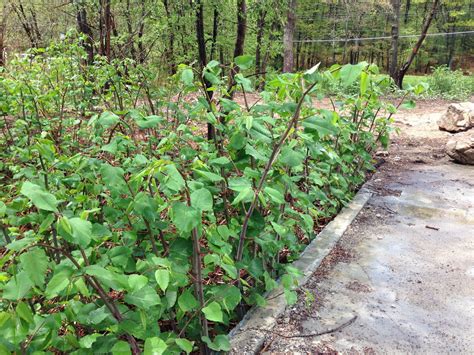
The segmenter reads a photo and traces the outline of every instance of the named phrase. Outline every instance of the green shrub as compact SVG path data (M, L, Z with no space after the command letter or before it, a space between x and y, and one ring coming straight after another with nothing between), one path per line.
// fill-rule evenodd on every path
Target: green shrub
M67 42L62 49L55 46L26 59L19 59L0 77L0 230L1 234L0 283L0 352L127 353L190 352L202 345L217 351L230 350L226 333L248 306L264 304L263 292L272 290L280 277L288 303L296 302L297 270L288 266L314 236L318 224L334 215L350 199L372 165L372 152L380 144L386 145L395 107L378 99L382 90L373 78L377 68L366 63L333 67L327 71L311 70L305 73L275 75L268 83L260 102L242 107L227 95L227 78L221 76L222 67L215 60L204 68L204 78L212 84L213 99L207 93L198 69L182 65L168 87L152 88L153 75L134 63L107 62L98 57L93 65L85 65L82 47ZM339 93L336 111L316 108L311 100L335 83L350 90L350 94ZM244 71L251 70L252 58L244 55L236 59L241 71L234 79L244 93L254 90ZM218 133L214 140L207 140L201 129L212 123Z
M452 71L446 66L440 66L433 69L433 73L428 80L429 85L428 96L453 100L465 100L474 94L474 75L464 75L461 70Z

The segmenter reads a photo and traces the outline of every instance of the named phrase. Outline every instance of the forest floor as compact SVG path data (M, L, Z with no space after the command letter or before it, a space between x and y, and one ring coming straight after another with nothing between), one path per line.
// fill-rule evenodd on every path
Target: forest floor
M393 137L386 161L365 186L374 194L338 243L305 285L300 288L298 304L288 307L266 339L262 353L298 352L303 353L341 353L361 354L390 353L471 353L474 348L472 333L474 326L474 260L474 168L453 163L444 155L444 145L450 134L438 130L436 121L446 110L449 103L444 101L419 101L416 109L400 111L396 118L396 126L400 128L400 134Z

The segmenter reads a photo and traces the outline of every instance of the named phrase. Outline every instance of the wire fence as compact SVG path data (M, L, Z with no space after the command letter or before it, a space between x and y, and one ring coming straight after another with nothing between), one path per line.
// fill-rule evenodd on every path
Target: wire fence
M392 36L380 36L376 37L371 37L349 38L343 38L321 39L302 39L292 41L295 43L325 43L330 42L328 43L341 42L353 42L372 41L392 39ZM445 32L433 33L429 33L426 35L427 37L442 36L458 35L465 34L470 35L474 34L474 30L472 31ZM420 34L414 34L410 35L399 35L398 38L416 38L420 37Z

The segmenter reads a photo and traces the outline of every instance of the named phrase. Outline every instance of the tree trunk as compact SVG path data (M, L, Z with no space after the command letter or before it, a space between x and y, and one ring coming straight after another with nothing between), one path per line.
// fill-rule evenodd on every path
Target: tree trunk
M455 35L448 35L446 36L447 46L447 66L451 69L453 69L453 63L456 46L456 40ZM455 32L456 30L456 26L454 25L450 27L449 31L451 32Z
M425 38L435 14L438 6L441 0L434 0L431 10L429 14L424 23L421 34L418 40L409 56L407 60L401 67L396 74L395 80L398 87L402 89L403 80L408 70L420 48Z
M236 41L234 49L234 53L233 58L243 55L244 51L245 38L246 34L247 20L247 15L246 0L237 0L237 28ZM235 80L234 81L235 76L239 71L239 67L233 63L231 69L229 76L229 83L227 93L228 98L233 98L234 94Z
M41 40L41 34L40 34L36 20L36 16L29 18L26 14L25 10L21 1L19 1L17 6L15 3L11 2L11 6L17 15L24 30L29 40L32 47L34 48L38 48L40 44ZM30 9L30 13L34 15L34 11Z
M237 12L238 14L237 19L238 23L237 26L237 34L234 52L234 58L243 55L244 51L245 38L246 34L247 21L247 17L246 0L238 0L237 5Z
M5 43L4 41L7 23L8 15L8 7L6 1L3 6L2 13L2 19L0 23L0 67L5 66L6 62L5 52Z
M138 36L138 60L141 65L145 62L146 56L145 50L143 46L143 39L145 22L146 14L146 4L145 0L141 0L141 16L139 25Z
M176 64L174 58L174 31L171 11L168 0L163 0L164 5L167 18L168 31L169 37L169 46L167 52L167 62L169 62L170 68L170 74L172 75L176 73Z
M112 26L111 5L111 0L105 0L104 14L105 32L105 41L104 45L105 49L105 55L108 61L110 62L111 58L111 36Z
M287 14L287 22L284 29L283 42L284 49L284 53L283 72L292 72L294 68L294 63L293 44L294 34L296 22L296 15L295 15L297 4L297 0L290 0L289 6Z
M99 0L99 53L101 56L105 55L105 48L104 37L105 39L104 30L104 19L103 0Z
M137 57L135 49L135 45L133 37L134 37L134 32L132 24L132 20L130 8L130 0L126 0L126 8L125 13L127 28L129 35L128 42L130 57L137 61Z
M100 55L105 56L109 62L111 59L111 35L112 27L111 4L111 0L99 0L99 39L100 45L99 49Z
M88 61L87 59L88 64L92 64L94 60L93 34L90 26L87 21L87 14L85 6L79 5L77 12L77 24L79 32L85 35L86 37L85 41L82 44L88 56Z
M31 8L30 7L30 11L32 22L32 26L36 36L38 45L39 45L42 40L42 36L38 26L38 24L36 16L36 11Z
M300 35L298 34L296 46L296 62L295 69L298 70L300 69L300 60L301 48Z
M257 24L258 29L257 32L256 39L255 74L257 79L261 77L263 71L262 68L262 44L264 32L266 15L266 11L262 8L261 8L258 15ZM260 89L261 82L258 85L258 89Z
M401 0L391 0L391 4L393 9L393 13L391 33L391 57L389 71L390 76L396 80L396 78L398 67L398 53L399 31L400 10L401 4Z
M196 8L196 21L195 21L198 46L199 57L199 61L201 72L201 76L204 68L207 64L207 60L205 39L204 30L204 21L203 14L204 10L201 0L195 0ZM215 127L211 123L207 123L207 140L213 140L215 136ZM204 78L204 82L206 87L206 90L212 86L210 82ZM207 91L209 98L212 99L213 93L212 91Z
M272 23L269 36L269 39L266 47L265 54L262 61L260 65L261 71L261 81L259 85L259 89L263 89L265 85L266 77L267 64L269 60L271 52L272 43L276 40L274 32L275 33L279 28L279 24L275 19Z
M203 6L201 0L196 0L196 32L198 45L199 59L200 64L202 68L206 66L207 62L206 49L204 31L204 24L203 11L204 13Z
M219 19L219 12L216 4L215 6L213 16L213 28L212 39L210 55L211 60L214 59L217 42L218 33Z
M411 7L411 0L407 0L405 10L404 20L404 24L407 24L408 23L410 7Z

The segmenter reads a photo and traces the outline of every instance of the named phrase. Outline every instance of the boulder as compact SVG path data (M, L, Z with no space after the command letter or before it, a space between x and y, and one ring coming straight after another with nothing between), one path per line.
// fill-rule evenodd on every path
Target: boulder
M463 132L465 133L460 133L452 137L448 142L446 146L446 153L454 160L459 163L464 164L474 165L474 133L468 132Z
M439 129L454 133L468 130L474 126L474 103L468 102L461 103L456 103L450 104L448 108L446 113L438 120Z

